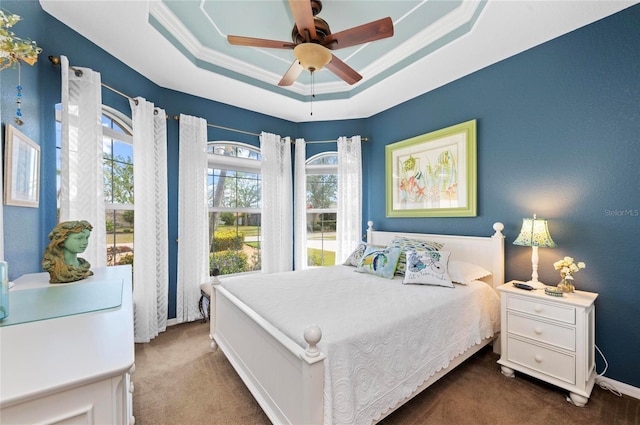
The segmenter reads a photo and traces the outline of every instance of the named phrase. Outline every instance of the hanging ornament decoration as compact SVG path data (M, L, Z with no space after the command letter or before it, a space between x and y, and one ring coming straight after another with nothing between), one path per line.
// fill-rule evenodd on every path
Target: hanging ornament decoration
M16 105L17 103L16 114L14 120L17 125L23 125L24 123L22 120L22 96L21 73L21 64L22 63L18 62L18 85L16 86L17 94Z
M16 102L17 106L15 120L16 124L23 125L22 114L22 96L21 71L22 61L32 66L37 62L37 57L43 50L37 46L36 41L24 40L18 37L9 29L14 25L21 20L21 16L14 14L7 14L0 9L0 71L12 66L17 67L18 71L17 97Z

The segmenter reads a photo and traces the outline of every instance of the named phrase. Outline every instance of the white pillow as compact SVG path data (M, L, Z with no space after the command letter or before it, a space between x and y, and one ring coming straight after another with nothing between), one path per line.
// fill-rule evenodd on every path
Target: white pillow
M448 260L451 252L443 251L420 251L410 250L406 252L406 266L405 275L403 281L404 284L419 284L449 287L454 287L448 272Z
M360 242L355 249L344 262L343 265L349 266L353 266L357 267L359 264L363 256L367 246L366 242Z
M477 265L468 262L457 260L450 260L448 267L449 274L453 282L466 285L472 281L481 279L492 275L491 272Z

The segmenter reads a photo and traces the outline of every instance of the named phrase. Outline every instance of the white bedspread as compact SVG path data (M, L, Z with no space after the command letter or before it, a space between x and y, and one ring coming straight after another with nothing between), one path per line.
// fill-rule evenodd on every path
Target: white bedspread
M453 288L417 285L403 285L401 276L391 280L355 272L353 267L337 266L293 272L238 276L221 279L224 287L301 346L306 347L303 337L304 328L313 323L322 329L322 339L318 346L327 357L325 361L324 424L369 424L403 401L434 373L448 366L450 361L468 348L495 334L499 329L499 300L494 290L486 283L476 282L466 286L458 285Z

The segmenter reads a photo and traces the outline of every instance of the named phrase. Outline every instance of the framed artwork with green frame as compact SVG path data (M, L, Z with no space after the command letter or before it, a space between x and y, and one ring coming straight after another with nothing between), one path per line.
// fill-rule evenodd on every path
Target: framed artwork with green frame
M477 169L476 120L471 120L456 125L390 144L385 147L386 177L386 217L473 217L477 215Z

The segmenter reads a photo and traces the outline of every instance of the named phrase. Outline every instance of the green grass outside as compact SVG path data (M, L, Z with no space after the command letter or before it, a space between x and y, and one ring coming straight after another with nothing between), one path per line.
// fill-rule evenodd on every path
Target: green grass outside
M335 252L329 251L324 251L324 257L322 250L311 248L307 248L308 256L308 264L315 266L330 266L335 264ZM322 264L318 263L322 262Z
M307 239L310 240L336 240L336 237L335 232L330 234L319 232L315 232L313 233L307 233Z
M116 244L129 243L133 243L134 239L134 232L120 232L116 234ZM259 236L260 232L259 227L253 226L240 226L237 231L244 233L245 236ZM218 228L219 231L228 230L236 231L236 226L228 226L220 225ZM325 262L330 260L332 265L335 257L335 253L325 252L325 259L329 258ZM316 255L319 257L321 255L321 251L316 249L309 249L309 256ZM313 234L308 234L308 239L322 239L322 233L317 233L318 237L312 236ZM246 244L259 249L259 242L245 242ZM328 235L324 234L324 239L329 240L335 240L335 235ZM107 233L107 240L111 241L113 237L113 233Z
M239 233L243 233L246 236L259 236L260 232L260 228L256 226L238 226L232 225L232 226L220 224L217 229L217 231L236 231L236 228Z
M123 233L125 232L120 232L115 234L116 240L116 244L129 243L133 243L134 239L134 234L133 232ZM107 233L107 244L111 243L113 239L113 233Z

